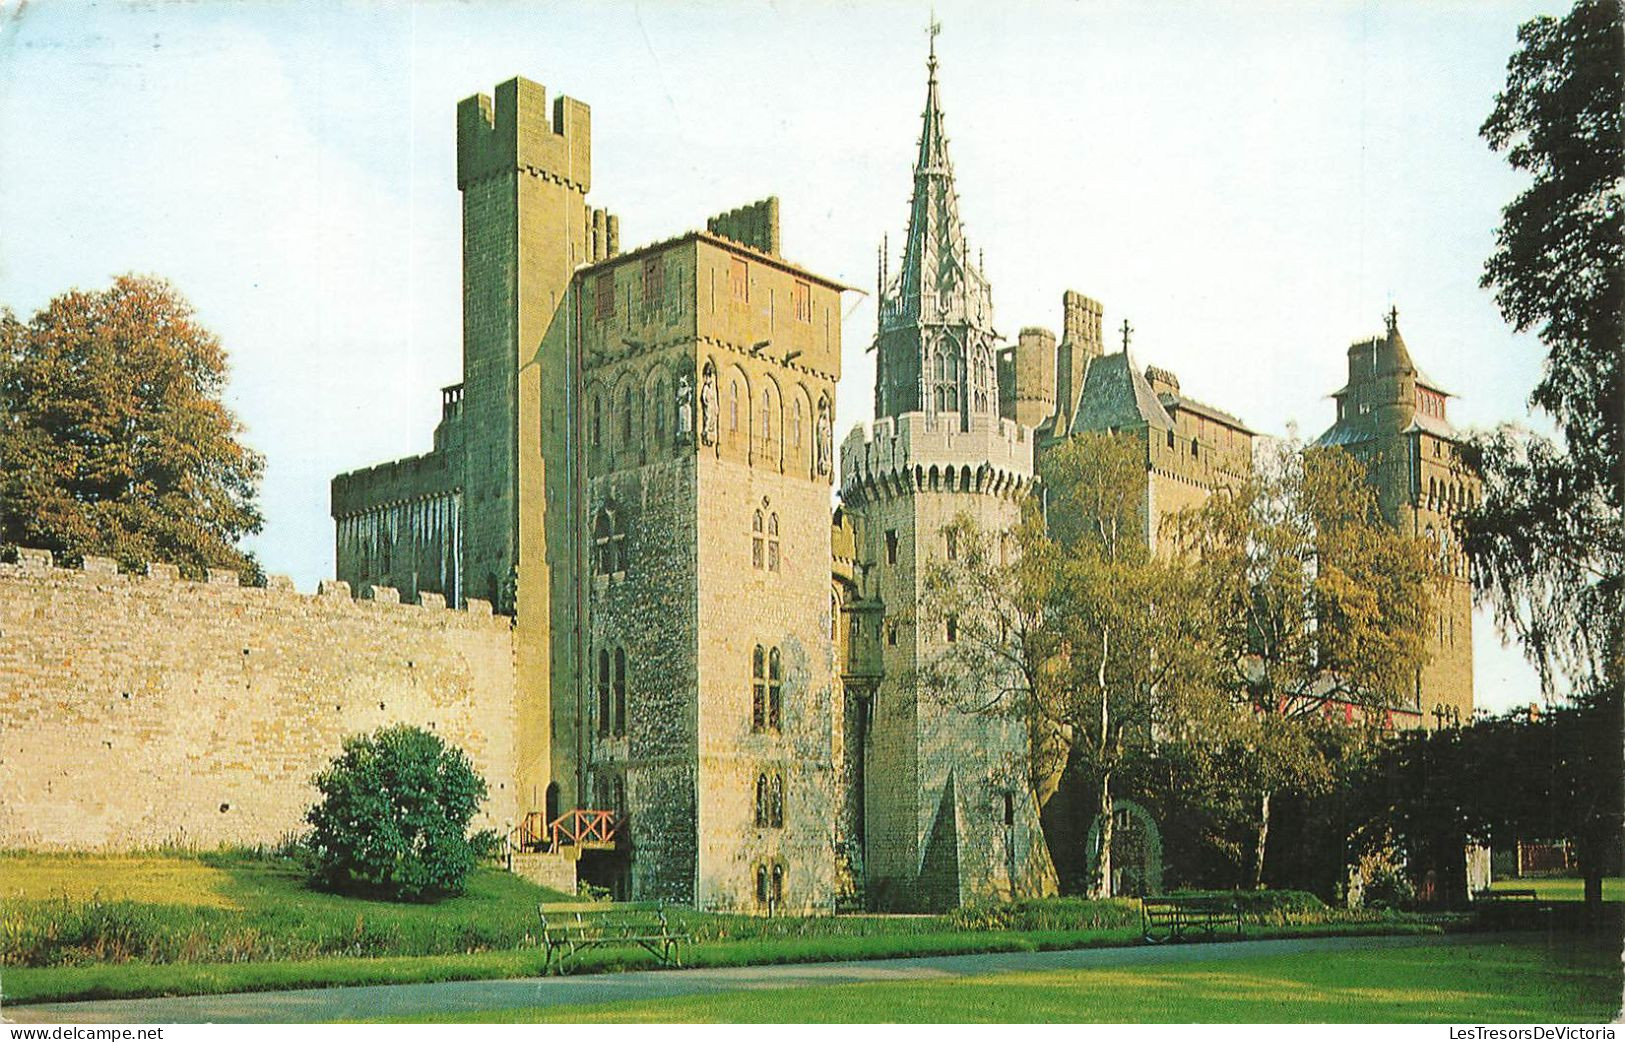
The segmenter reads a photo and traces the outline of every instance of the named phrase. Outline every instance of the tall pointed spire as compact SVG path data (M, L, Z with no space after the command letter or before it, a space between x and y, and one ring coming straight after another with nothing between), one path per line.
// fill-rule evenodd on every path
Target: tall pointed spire
M990 288L969 250L960 217L938 83L935 37L940 27L932 20L926 102L914 173L914 188L902 265L881 296L878 341L880 345L876 399L876 417L915 411L958 414L965 428L973 415L997 416L999 407Z

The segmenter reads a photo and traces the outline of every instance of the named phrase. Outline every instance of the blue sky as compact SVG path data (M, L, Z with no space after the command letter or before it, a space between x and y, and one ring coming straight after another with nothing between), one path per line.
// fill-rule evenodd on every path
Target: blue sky
M454 180L455 102L519 73L593 106L594 203L620 214L623 248L700 226L707 215L774 193L781 198L785 254L810 268L872 290L880 237L900 247L922 100L928 4L851 2L334 4L0 2L0 303L25 316L69 286L98 287L125 270L169 277L224 340L233 360L230 400L269 462L263 496L268 525L252 545L266 566L308 589L333 569L326 486L333 473L428 449L441 385L460 381L459 202ZM1504 78L1518 23L1564 5L1535 2L956 3L937 2L943 102L968 236L984 252L1001 334L1032 324L1059 326L1061 291L1074 288L1104 302L1108 329L1132 321L1136 359L1176 370L1187 393L1238 414L1259 431L1314 436L1329 424L1349 342L1378 332L1391 304L1417 362L1460 397L1450 408L1459 426L1531 421L1524 402L1540 371L1540 345L1507 329L1477 282L1500 212L1521 181L1476 135ZM873 296L849 295L838 429L869 417L872 397ZM1535 697L1534 676L1481 615L1474 632L1480 703L1499 708Z

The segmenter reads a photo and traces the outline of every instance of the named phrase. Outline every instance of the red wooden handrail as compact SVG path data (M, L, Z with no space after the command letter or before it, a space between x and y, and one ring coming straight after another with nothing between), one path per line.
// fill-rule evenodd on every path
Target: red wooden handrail
M562 815L548 826L553 845L596 843L611 845L615 843L616 819L612 811L577 808Z

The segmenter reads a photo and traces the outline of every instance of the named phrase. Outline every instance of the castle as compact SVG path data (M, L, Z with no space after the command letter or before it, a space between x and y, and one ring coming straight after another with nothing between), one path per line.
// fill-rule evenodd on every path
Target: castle
M457 178L463 209L463 383L445 389L431 452L335 477L336 579L310 600L277 581L266 591L119 576L101 565L71 574L34 555L0 569L0 625L36 677L67 661L69 679L0 694L33 710L9 718L0 770L19 797L0 812L0 844L130 846L161 840L166 806L194 841L265 839L297 826L302 782L350 732L397 721L418 723L469 749L493 790L482 820L530 846L577 807L610 813L619 831L586 871L624 896L743 911L823 911L842 906L925 908L1054 892L1056 878L1025 772L1026 728L947 707L916 690L914 671L956 636L914 624L926 562L955 554L943 528L967 512L989 532L1008 529L1041 468L1044 448L1083 431L1108 430L1145 446L1146 540L1156 546L1159 521L1250 468L1254 433L1236 417L1184 395L1174 374L1134 364L1128 348L1106 353L1101 304L1070 290L1062 296L1062 336L1030 326L1007 348L994 332L991 287L964 242L932 49L906 241L898 271L880 261L875 417L835 444L843 285L784 257L774 197L709 219L706 228L623 252L616 215L591 204L591 117L587 105L517 78L457 106ZM1415 720L1471 712L1470 610L1444 514L1477 494L1457 463L1441 390L1415 370L1392 320L1386 338L1355 345L1328 442L1366 454L1392 520L1438 534L1452 585L1434 661L1416 683ZM30 744L97 725L116 754L133 739L119 721L140 709L136 745L186 752L184 761L107 792ZM40 620L111 597L178 635L172 646L111 621L99 644L131 651L98 657ZM184 639L213 605L208 639ZM171 799L201 773L198 798ZM212 737L187 732L200 712Z

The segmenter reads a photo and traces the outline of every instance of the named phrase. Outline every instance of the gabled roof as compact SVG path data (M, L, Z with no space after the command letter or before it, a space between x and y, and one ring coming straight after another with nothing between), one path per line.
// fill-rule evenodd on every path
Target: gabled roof
M1174 422L1144 376L1134 365L1128 352L1124 350L1094 359L1089 365L1072 424L1070 433L1149 426L1162 430L1173 429Z

